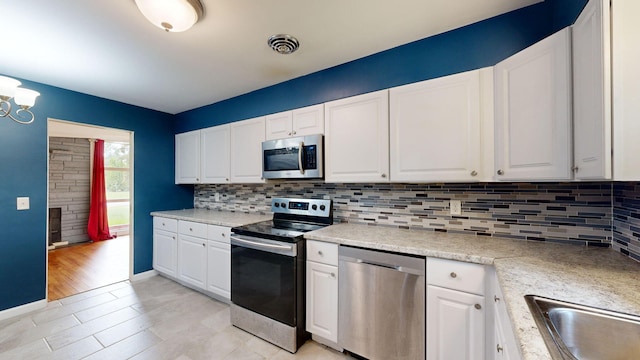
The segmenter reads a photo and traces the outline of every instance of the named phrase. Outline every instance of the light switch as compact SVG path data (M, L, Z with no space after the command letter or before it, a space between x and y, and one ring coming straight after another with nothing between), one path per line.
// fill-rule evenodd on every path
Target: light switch
M18 197L17 200L17 210L28 210L30 207L29 197Z

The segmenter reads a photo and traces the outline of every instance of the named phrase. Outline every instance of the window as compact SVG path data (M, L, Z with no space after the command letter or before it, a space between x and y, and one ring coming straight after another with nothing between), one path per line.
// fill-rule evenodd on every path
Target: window
M105 141L104 151L105 169L105 181L109 223L110 229L114 229L113 233L123 234L124 232L128 232L128 228L130 220L130 160L129 151L130 147L128 143L114 142L109 142Z

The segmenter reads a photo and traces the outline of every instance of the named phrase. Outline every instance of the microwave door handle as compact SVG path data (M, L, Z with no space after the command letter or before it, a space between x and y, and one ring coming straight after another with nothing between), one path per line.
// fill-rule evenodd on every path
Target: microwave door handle
M299 146L298 155L298 160L299 170L301 174L304 174L305 171L303 167L303 163L302 159L304 147L304 142L300 142Z

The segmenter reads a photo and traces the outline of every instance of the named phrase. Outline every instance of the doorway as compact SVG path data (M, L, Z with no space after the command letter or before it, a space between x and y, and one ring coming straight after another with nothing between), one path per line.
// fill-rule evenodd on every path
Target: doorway
M133 173L133 132L53 119L48 119L48 148L49 154L48 169L48 200L47 249L47 299L51 301L80 293L131 278L133 241L131 227L133 216L133 189L132 185ZM93 155L92 141L96 139L104 139L105 181L109 231L115 238L102 241L91 242L87 230L91 185L91 174Z

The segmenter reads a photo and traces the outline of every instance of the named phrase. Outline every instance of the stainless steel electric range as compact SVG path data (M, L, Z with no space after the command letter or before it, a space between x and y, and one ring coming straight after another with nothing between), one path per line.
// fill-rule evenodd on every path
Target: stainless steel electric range
M232 228L231 243L231 321L233 325L264 339L292 353L308 339L309 335L305 330L305 262L306 258L304 233L324 227L333 223L332 200L309 199L273 198L271 208L273 214L273 220Z

